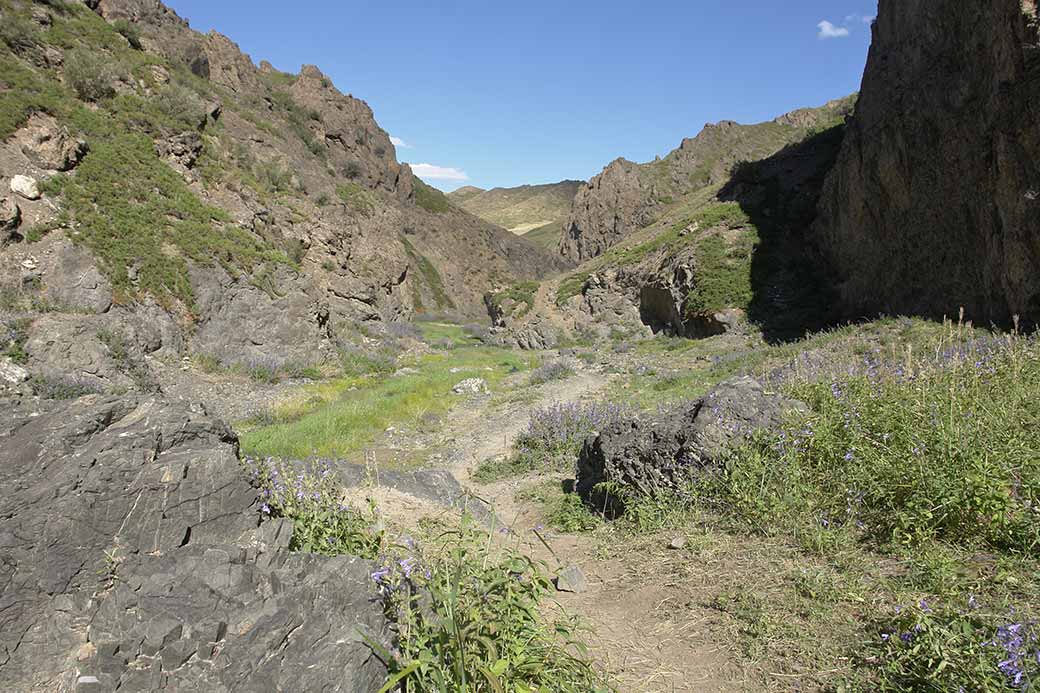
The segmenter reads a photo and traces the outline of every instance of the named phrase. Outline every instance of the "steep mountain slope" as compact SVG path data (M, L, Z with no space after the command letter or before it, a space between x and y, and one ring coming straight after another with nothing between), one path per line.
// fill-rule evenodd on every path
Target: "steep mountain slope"
M597 256L631 233L648 226L663 215L678 198L725 183L734 164L766 158L785 146L839 123L850 110L854 99L850 97L827 104L820 108L794 111L769 122L753 125L741 125L731 121L709 124L695 138L682 140L681 146L663 158L647 164L638 164L618 158L578 191L559 246L560 255L574 262L580 262Z
M157 0L50 1L0 0L0 170L4 189L0 201L0 281L7 309L30 310L25 343L32 369L111 381L116 378L95 335L100 328L122 332L132 350L177 359L186 354L209 354L224 360L260 358L309 363L333 353L359 323L391 321L425 311L450 310L477 315L487 288L554 270L552 258L519 238L450 205L441 193L421 183L395 157L393 145L364 102L339 92L318 68L306 65L298 75L280 73L264 62L258 67L227 38L215 33L201 35Z
M538 185L527 185L511 188L496 188L486 191L470 186L463 187L449 194L449 199L458 206L479 217L509 230L519 235L524 235L535 230L548 227L559 229L569 213L574 198L582 182L570 180L552 184Z
M1008 322L1013 314L1040 321L1040 127L1040 40L1035 0L997 0L981 3L881 0L864 78L860 104L822 200L816 232L825 258L834 266L843 306L850 314L913 313L935 316L955 315L961 305L976 322Z
M560 248L597 252L545 291L522 291L523 284L487 297L488 308L504 341L524 346L554 344L563 331L607 335L664 331L695 338L741 328L750 318L769 340L795 338L836 318L826 269L819 264L808 232L816 216L816 205L825 178L837 156L843 137L845 115L853 109L853 96L815 109L805 109L760 126L723 125L711 127L660 162L643 166L617 161L579 193L572 216L597 223L611 215L590 214L593 207L618 210L603 234L564 239ZM612 241L614 225L624 218L626 208L631 213L626 224L646 223ZM790 138L789 144L756 161L743 158L753 151L769 151L780 138Z

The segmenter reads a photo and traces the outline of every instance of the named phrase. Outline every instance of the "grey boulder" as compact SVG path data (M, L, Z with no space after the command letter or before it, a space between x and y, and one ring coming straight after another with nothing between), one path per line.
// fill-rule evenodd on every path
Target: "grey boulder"
M681 406L673 411L651 417L637 417L616 423L590 437L584 445L577 462L576 491L587 499L592 498L596 486L604 482L615 482L642 495L653 495L677 490L702 471L715 468L720 464L727 449L744 440L756 431L779 429L787 412L804 409L804 404L765 391L760 383L748 376L739 376L723 382L702 399Z

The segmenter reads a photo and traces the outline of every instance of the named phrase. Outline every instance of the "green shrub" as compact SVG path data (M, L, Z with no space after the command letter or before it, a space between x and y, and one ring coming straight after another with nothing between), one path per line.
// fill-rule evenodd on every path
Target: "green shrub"
M12 320L6 321L2 324L2 332L0 332L0 345L4 346L0 354L17 364L24 364L28 362L29 355L24 346L28 340L29 330L32 324L32 318L17 318Z
M997 692L1011 689L1032 690L1031 684L1040 683L1040 624L1022 614L988 611L979 607L973 598L962 604L920 602L900 607L886 621L879 621L877 638L872 640L865 655L877 663L876 691L950 691Z
M362 169L360 163L356 161L352 161L345 165L343 171L343 175L348 178L353 180L360 176L362 172Z
M113 84L117 78L116 72L110 64L111 58L106 55L100 55L89 50L75 49L67 54L65 60L65 81L78 97L84 101L95 102L110 98L116 94Z
M201 97L190 89L176 84L172 84L163 89L155 98L155 103L159 110L169 118L193 129L198 128L204 123L206 116L206 107Z
M39 43L38 29L36 24L22 16L5 13L3 20L0 24L0 42L2 42L16 54L23 54L38 47Z
M684 306L685 313L689 316L710 314L726 308L736 308L747 309L753 297L751 281L751 260L758 237L754 230L744 230L735 241L730 241L720 234L713 234L704 238L697 244L695 252L696 272L696 284L687 296Z
M610 690L582 657L585 649L576 636L574 621L563 617L546 624L541 618L538 604L553 592L546 566L510 549L495 549L486 534L464 526L461 533L449 532L433 550L409 549L387 561L373 576L388 594L388 608L399 624L399 655L382 651L390 664L391 676L383 690L424 691L551 691L563 693L587 693Z
M289 549L332 556L346 554L375 559L382 543L382 534L371 507L365 509L348 506L342 502L342 489L326 464L313 473L299 473L294 467L271 460L245 460L250 471L254 484L259 487L263 504L260 511L265 515L293 519L293 534Z
M56 377L40 375L36 375L29 381L34 393L42 399L61 400L76 399L80 397L101 392L101 388L94 382L84 379L67 376Z
M139 34L137 28L124 19L119 19L112 23L112 28L118 33L127 39L130 46L136 50L141 50L142 46Z

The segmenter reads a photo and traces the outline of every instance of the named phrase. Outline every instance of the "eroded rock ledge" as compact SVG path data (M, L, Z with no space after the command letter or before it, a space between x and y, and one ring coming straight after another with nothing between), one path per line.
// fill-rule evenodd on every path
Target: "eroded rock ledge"
M364 637L387 643L389 629L369 575L373 566L360 558L289 554L290 520L260 521L256 493L239 462L237 439L228 427L199 409L154 398L90 396L38 416L9 401L4 408L9 418L0 429L0 482L7 491L0 524L0 688L7 690L88 691L210 691L297 690L371 691L385 679L385 666L373 655Z

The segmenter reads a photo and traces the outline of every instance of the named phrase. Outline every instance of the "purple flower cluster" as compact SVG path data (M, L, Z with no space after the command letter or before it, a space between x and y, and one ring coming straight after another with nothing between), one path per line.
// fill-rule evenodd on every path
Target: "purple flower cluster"
M1012 344L1007 337L999 335L986 335L948 346L941 351L931 350L914 359L909 371L906 356L894 354L877 346L864 355L842 357L820 351L806 350L794 359L766 375L765 380L773 387L802 383L834 381L831 387L834 398L841 400L845 393L836 381L863 376L873 384L883 380L897 380L914 381L920 368L930 368L944 370L969 365L980 375L991 375L996 372L996 362L1012 349Z
M561 380L571 376L575 373L575 367L572 361L566 360L558 360L541 366L531 372L530 381L533 384L540 384L556 380Z
M516 446L521 453L538 454L558 454L573 453L591 433L601 430L624 420L626 410L617 404L596 402L583 404L572 402L552 405L546 408L534 411L527 429L517 439Z
M1040 673L1040 627L1036 621L1018 621L998 627L996 637L986 644L1002 649L1004 658L997 666L1007 679L1008 684L1015 688L1026 688Z

